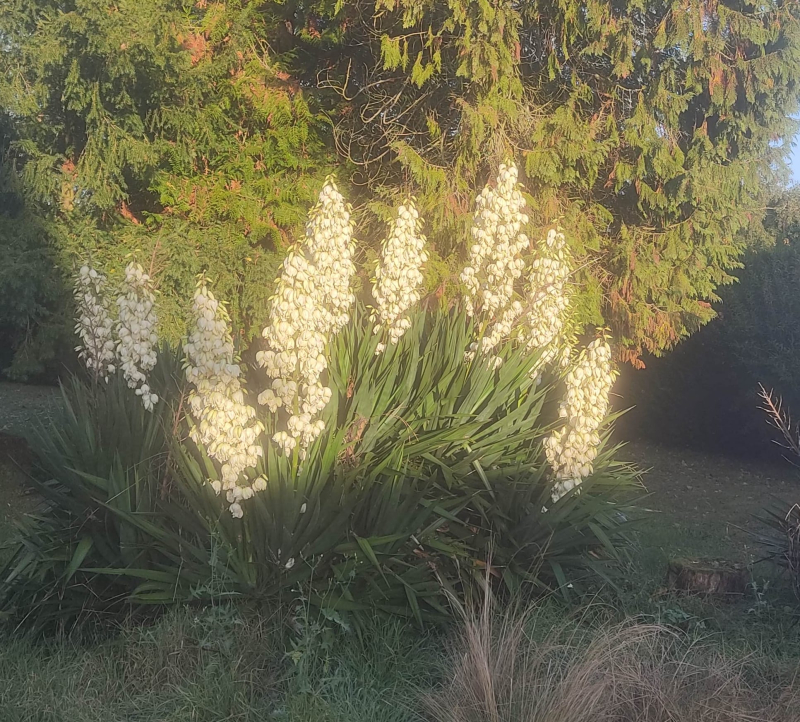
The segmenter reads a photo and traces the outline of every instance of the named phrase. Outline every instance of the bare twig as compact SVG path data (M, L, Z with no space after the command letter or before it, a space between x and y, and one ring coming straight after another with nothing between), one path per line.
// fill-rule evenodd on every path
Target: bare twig
M790 451L800 459L800 428L793 424L788 411L784 410L782 398L775 395L772 390L767 391L763 385L759 384L760 390L759 394L764 403L761 409L766 412L769 423L779 431L784 439L783 443L775 439L775 443Z

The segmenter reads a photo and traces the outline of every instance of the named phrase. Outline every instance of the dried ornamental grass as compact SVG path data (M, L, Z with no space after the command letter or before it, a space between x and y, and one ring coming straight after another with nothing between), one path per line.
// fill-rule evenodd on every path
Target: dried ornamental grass
M467 618L446 685L426 698L430 718L436 722L796 722L800 717L800 692L788 678L778 685L771 679L755 679L747 658L730 659L713 646L688 639L664 627L629 622L582 634L570 630L565 623L552 629L542 642L527 634L536 624L535 614L493 617L486 611L480 617Z

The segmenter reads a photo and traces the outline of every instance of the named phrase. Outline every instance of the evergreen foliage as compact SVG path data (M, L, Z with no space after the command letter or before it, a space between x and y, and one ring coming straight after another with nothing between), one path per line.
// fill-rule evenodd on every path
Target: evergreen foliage
M769 245L752 249L745 257L746 266L740 274L740 282L725 293L719 311L722 317L717 334L719 353L735 356L747 371L754 391L758 382L780 389L795 408L800 399L800 303L796 291L800 278L800 189L793 189L775 201L766 218L765 228L769 235Z
M324 76L352 106L337 127L338 149L364 168L372 183L394 184L404 178L422 187L431 209L438 208L443 232L464 213L479 175L511 149L523 156L534 215L544 224L558 216L571 232L590 284L584 311L587 320L610 322L625 347L623 355L634 361L642 349L661 352L711 318L716 287L730 281L742 249L741 232L759 219L759 189L783 150L770 144L792 132L793 123L786 115L796 110L798 55L797 3L789 2L607 0L504 2L381 0L347 3L325 32L336 66ZM445 255L450 250L445 239L429 234Z
M116 265L131 252L157 274L162 292L163 332L175 340L186 326L178 300L191 294L198 271L209 269L232 306L238 325L245 334L264 324L266 297L283 249L299 226L329 167L321 115L311 109L296 84L274 64L266 46L270 22L253 3L214 4L195 9L170 0L124 1L113 5L89 0L63 2L11 0L0 17L0 34L4 39L0 80L0 105L13 132L2 151L6 175L18 178L16 185L3 187L25 211L5 220L0 243L8 254L31 232L29 217L53 224L58 232L47 246L64 276L80 258L91 257L97 266ZM23 375L31 369L19 361L13 369ZM33 305L43 305L48 297L40 292ZM2 289L3 305L12 291L6 284ZM12 343L22 346L18 333Z
M313 2L122 0L110 6L97 0L7 0L0 20L0 104L3 114L3 189L23 211L11 214L4 203L0 242L5 257L54 259L60 274L89 253L100 267L135 251L160 280L166 334L175 338L185 327L176 299L188 296L196 273L207 268L232 304L232 318L246 339L261 324L277 261L327 172L337 166L340 182L365 191L356 208L361 236L377 244L398 195L414 192L434 250L428 272L428 288L454 283L475 191L509 154L521 159L534 217L542 226L560 218L579 266L581 321L611 325L624 358L635 362L643 349L659 354L712 318L717 287L731 281L748 238L758 233L765 185L781 167L785 140L793 134L800 72L800 15L795 0L533 0L527 2L464 0L317 0ZM29 285L21 296L3 282L0 315L18 353L13 370L24 374L26 353L50 337L61 302L50 259L25 277Z
M624 397L624 406L634 406L632 413L625 415L619 428L624 438L651 438L687 447L710 449L727 454L739 454L777 459L782 451L773 443L776 435L764 421L758 384L774 390L791 409L800 408L800 304L797 291L800 280L800 188L792 188L770 201L762 226L763 237L752 237L736 283L722 290L715 310L720 317L663 359L647 359L647 369L643 374L624 372L618 388Z

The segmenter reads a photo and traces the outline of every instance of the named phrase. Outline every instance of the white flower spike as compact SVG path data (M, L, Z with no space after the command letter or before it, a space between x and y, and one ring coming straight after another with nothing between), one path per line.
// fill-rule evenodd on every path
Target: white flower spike
M252 497L254 493L266 489L266 478L259 477L249 484L240 484L240 478L247 469L255 467L264 450L257 440L265 427L256 419L256 410L245 403L240 381L241 370L234 360L234 351L228 315L224 307L208 289L205 279L201 277L196 288L193 301L194 326L184 346L186 358L185 370L187 379L194 387L188 398L194 422L190 430L190 436L195 443L204 447L209 456L221 464L222 481L211 483L217 495L224 490L233 517L241 518L243 514L241 502Z
M539 351L540 355L531 374L537 377L544 366L552 362L559 356L564 344L564 333L569 314L571 297L569 283L572 267L571 256L563 234L560 229L549 229L545 240L537 245L537 257L532 261L527 292L527 308L524 323L522 327L522 338L529 351Z
M115 371L115 344L112 337L113 325L107 298L105 294L106 277L87 265L83 265L75 279L74 294L76 305L76 320L75 331L81 342L75 349L96 383L102 377L107 383L109 375Z
M376 269L373 294L376 304L373 320L375 334L384 333L391 344L396 344L412 324L407 313L420 300L422 283L424 279L421 268L428 258L425 248L426 238L420 231L420 219L412 199L398 208L397 216L390 235L382 244L382 255ZM385 343L379 343L376 353L381 354L385 349Z
M500 165L496 188L486 186L476 200L476 209L471 232L472 240L468 264L459 276L466 289L465 299L468 315L479 317L483 323L482 337L472 344L466 356L468 360L479 354L489 354L505 338L509 337L514 324L523 311L522 303L514 299L514 284L522 275L525 265L522 254L529 247L529 239L522 230L528 223L528 216L524 213L525 201L518 187L518 170L513 163ZM500 365L501 359L490 356L490 362L495 366Z
M157 332L157 318L155 306L155 298L150 277L138 263L130 262L125 270L125 276L122 288L122 294L118 299L119 315L116 327L117 331L117 356L121 368L129 387L136 390L136 394L141 397L144 407L151 412L159 397L152 392L147 382L147 375L157 364L156 346L158 341Z
M259 396L259 401L275 413L282 408L289 415L286 431L279 431L272 437L288 457L298 447L300 457L304 458L308 447L324 429L324 422L317 417L331 398L331 390L322 384L321 376L327 367L325 352L328 340L349 321L349 311L355 300L350 285L354 273L352 227L349 208L332 179L327 179L318 202L310 212L304 240L292 248L285 259L271 304L269 324L262 332L269 350L257 352L257 361L273 381Z
M554 502L581 484L582 480L593 472L593 464L598 452L600 441L599 430L609 410L609 394L616 376L611 363L611 350L605 338L597 338L580 354L574 367L566 376L566 396L560 407L560 416L565 419L565 425L545 440L545 452L552 469L556 482L553 489L552 496Z

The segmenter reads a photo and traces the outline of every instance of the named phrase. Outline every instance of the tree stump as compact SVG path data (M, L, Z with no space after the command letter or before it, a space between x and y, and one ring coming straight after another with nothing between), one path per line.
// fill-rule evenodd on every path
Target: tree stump
M666 584L668 589L687 594L694 594L727 598L735 598L744 595L750 581L749 571L741 565L717 561L695 561L686 559L669 561Z

